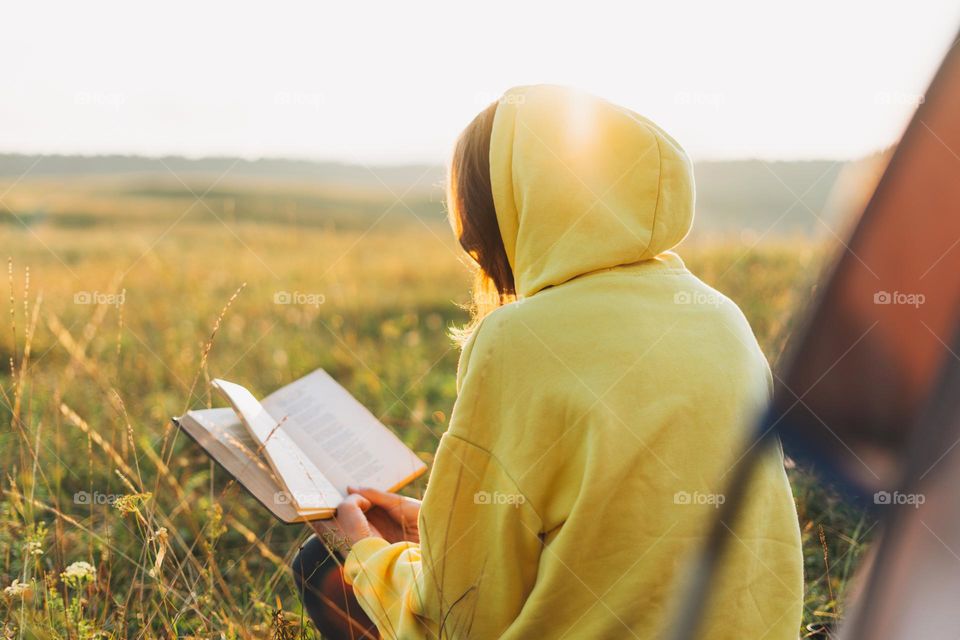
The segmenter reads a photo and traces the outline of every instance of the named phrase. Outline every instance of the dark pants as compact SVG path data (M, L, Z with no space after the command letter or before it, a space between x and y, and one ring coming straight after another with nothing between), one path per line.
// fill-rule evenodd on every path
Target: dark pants
M305 610L325 639L378 639L379 635L375 625L362 610L354 595L352 588L343 582L341 566L318 537L312 536L301 546L292 566L296 585Z

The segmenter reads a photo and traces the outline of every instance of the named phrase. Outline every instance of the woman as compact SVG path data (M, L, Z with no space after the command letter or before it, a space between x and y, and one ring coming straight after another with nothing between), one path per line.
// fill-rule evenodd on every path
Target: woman
M624 108L563 87L516 87L474 119L458 140L451 165L448 200L452 223L463 248L479 266L478 301L506 303L476 321L464 346L458 370L458 397L447 433L442 437L423 502L359 488L339 508L333 531L349 549L342 568L346 588L323 571L320 541L310 541L294 564L308 609L324 625L356 597L350 616L389 638L660 638L677 606L685 570L707 533L731 465L747 443L749 422L767 401L770 371L748 324L735 304L694 277L672 250L687 234L693 218L694 190L691 163L679 145L655 124ZM703 629L707 638L797 638L802 604L802 560L795 508L779 452L771 452L756 474L724 566L713 587Z

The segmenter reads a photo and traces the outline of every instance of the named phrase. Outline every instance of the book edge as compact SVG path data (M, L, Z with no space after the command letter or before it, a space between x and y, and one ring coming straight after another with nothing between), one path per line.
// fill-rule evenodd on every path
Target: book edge
M217 467L225 473L232 479L251 497L267 511L277 520L283 524L287 525L298 524L315 520L331 518L335 513L335 509L331 509L329 515L326 515L326 511L321 512L324 514L313 518L308 518L298 513L299 517L291 520L286 519L281 516L262 500L258 497L239 479L233 474L218 460L212 455L209 452L203 444L180 423L186 416L186 413L182 416L176 417L171 417L171 422L177 427L177 431L183 433L202 450L209 459L216 463Z
M262 405L262 401L254 396L252 392L242 385L219 378L215 378L212 382L213 386L227 403L250 434L259 441L259 437L243 415L237 408L232 398L218 383L220 381L227 382L241 388L245 391L259 403L261 408L272 420L277 421ZM295 509L298 505L294 496L295 492L291 491L284 473L270 454L268 448L261 443L263 456L267 461L273 472L282 485L281 490L291 496ZM317 468L314 462L314 465L327 483L332 485L322 469ZM327 507L317 510L325 513ZM335 513L335 507L330 511ZM278 422L277 427L282 426ZM298 507L297 512L301 513Z

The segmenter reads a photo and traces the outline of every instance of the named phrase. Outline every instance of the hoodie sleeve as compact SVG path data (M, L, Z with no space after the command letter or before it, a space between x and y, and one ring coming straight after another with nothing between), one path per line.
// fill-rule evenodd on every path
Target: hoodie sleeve
M517 616L535 579L541 546L541 521L499 463L485 450L456 435L446 434L441 440L420 515L421 544L405 542L392 544L376 537L358 541L347 558L344 573L365 612L375 621L383 638L406 638L499 637Z
M541 533L545 528L532 499L520 490L504 461L474 435L519 427L505 423L491 408L500 407L502 384L498 372L499 333L493 315L485 319L464 346L457 373L457 397L449 429L440 440L419 516L420 544L406 543L390 544L381 539L362 540L353 547L343 570L365 612L376 622L383 638L498 638L516 620L536 579L542 548Z

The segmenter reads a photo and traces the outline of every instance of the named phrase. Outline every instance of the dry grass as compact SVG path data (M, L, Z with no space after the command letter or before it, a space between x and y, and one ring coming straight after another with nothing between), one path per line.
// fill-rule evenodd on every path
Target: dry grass
M319 213L307 225L287 219L272 223L268 212L284 209L267 191L242 207L213 198L130 196L58 184L19 184L5 200L25 224L6 211L0 238L10 257L8 327L0 341L2 397L0 517L0 586L22 585L2 595L3 637L59 638L222 637L316 637L302 616L287 567L305 528L281 526L210 464L200 450L170 428L169 417L211 403L208 381L212 375L239 380L261 394L317 367L325 367L428 460L452 406L457 353L445 330L463 321L468 277L440 215L412 213L402 206L363 218L363 224L323 224ZM776 359L790 325L790 313L807 295L822 252L796 241L754 248L731 242L696 246L684 253L692 270L736 299L752 322L769 357ZM862 550L870 527L799 471L793 471L807 550L808 595L806 623L828 621L838 614L837 602ZM96 575L86 575L62 573L77 561L89 562ZM303 304L276 304L277 293L302 293ZM363 204L381 212L393 202L364 196ZM355 196L336 194L352 207ZM76 225L80 210L92 212Z

